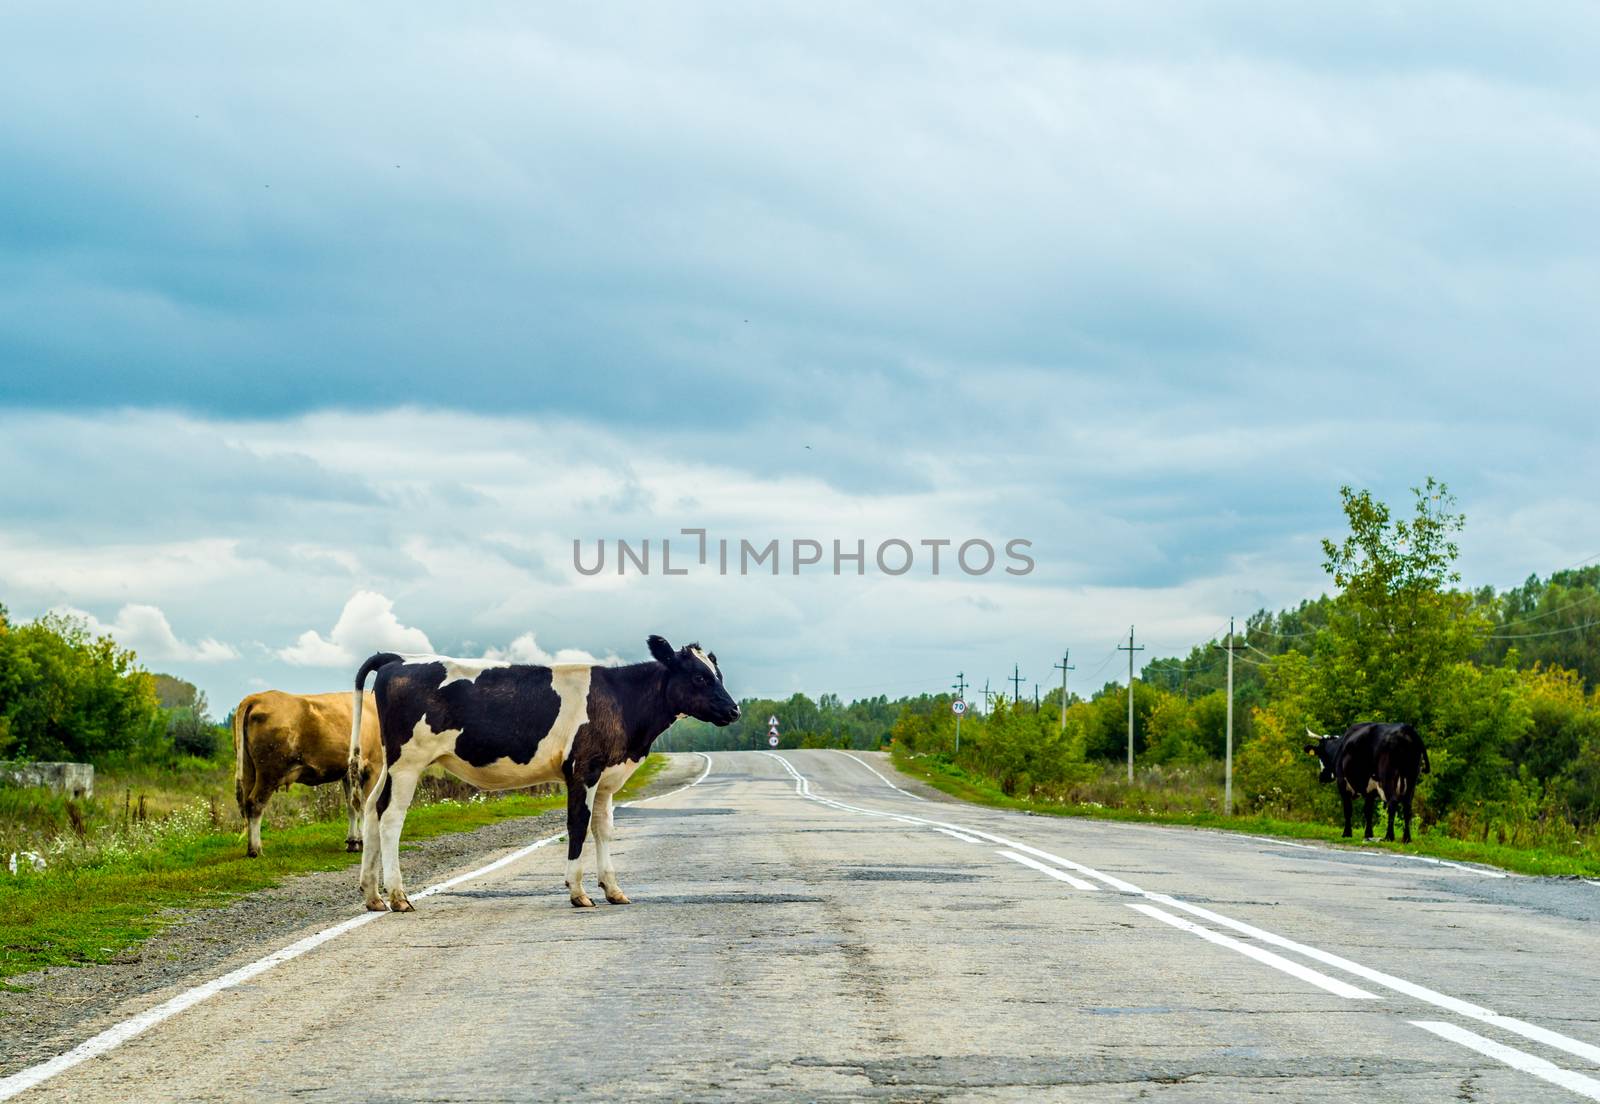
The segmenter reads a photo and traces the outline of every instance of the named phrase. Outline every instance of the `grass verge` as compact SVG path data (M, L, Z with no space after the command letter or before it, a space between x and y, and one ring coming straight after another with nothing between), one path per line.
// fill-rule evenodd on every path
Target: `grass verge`
M48 966L103 963L118 959L174 919L166 910L181 907L216 907L297 874L336 869L357 864L361 855L344 852L345 823L342 815L332 819L287 827L273 833L261 858L245 858L237 832L210 832L166 840L148 850L113 855L95 863L9 877L0 869L0 989L20 990L2 980ZM465 802L450 800L411 808L406 818L405 840L414 841L565 807L564 794L546 796L512 794ZM652 755L640 766L618 797L624 801L635 795L665 766L665 756Z
M1521 874L1600 877L1600 855L1563 853L1541 848L1462 840L1414 825L1412 844L1343 840L1339 826L1254 815L1227 816L1211 811L1166 812L1079 803L1035 801L1005 795L997 786L956 766L925 756L913 756L897 745L892 756L896 768L952 797L972 803L1038 814L1195 827L1321 841L1335 846L1370 850L1375 848L1454 861L1481 863Z

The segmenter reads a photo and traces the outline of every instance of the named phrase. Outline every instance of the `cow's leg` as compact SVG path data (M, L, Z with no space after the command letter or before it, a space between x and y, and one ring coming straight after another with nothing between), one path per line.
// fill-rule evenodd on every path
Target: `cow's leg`
M1395 842L1394 829L1396 807L1400 800L1392 784L1384 790L1387 815L1387 825L1386 834L1384 838L1386 842Z
M1370 787L1364 795L1364 841L1374 841L1374 826L1376 815L1376 805L1377 795Z
M380 818L378 808L380 796L386 789L386 771L380 770L377 783L372 787L363 804L363 839L374 840L374 846L363 850L362 854L360 883L367 909L374 911L387 911L388 906L380 896L378 880L381 848L378 843Z
M1412 840L1410 829L1410 823L1412 815L1412 804L1411 795L1409 789L1402 798L1402 811L1403 833L1402 842L1410 844Z
M569 778L567 791L568 835L568 856L565 879L573 907L594 907L594 903L583 889L581 854L589 830L596 787L583 785L579 779Z
M1352 830L1353 814L1353 797L1350 793L1341 791L1344 819L1343 838L1351 838L1353 834Z
M609 903L616 904L630 904L630 900L620 889L612 861L610 847L614 834L612 792L603 792L596 795L592 819L592 832L594 837L600 884Z
M388 902L391 909L397 912L415 911L405 893L398 858L399 845L406 814L420 775L416 770L391 768L384 787L387 792L387 802L380 799L378 833L384 886L388 893Z
M247 857L259 857L263 849L261 834L261 823L266 803L272 792L272 787L262 785L263 779L259 774L253 779L251 788L245 794L241 809L246 823L247 849Z
M341 782L345 799L347 814L347 829L346 846L347 852L355 853L362 851L362 829L361 822L363 811L359 793L346 775Z

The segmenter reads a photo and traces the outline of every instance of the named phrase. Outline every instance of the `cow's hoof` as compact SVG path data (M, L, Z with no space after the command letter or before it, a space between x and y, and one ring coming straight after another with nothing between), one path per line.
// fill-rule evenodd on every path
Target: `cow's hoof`
M622 905L631 904L630 900L620 889L615 891L607 890L605 895L608 903Z
M359 840L351 840L347 839L346 844L346 849L347 853L360 853L362 850L362 842Z
M571 903L574 908L592 908L596 907L592 899L585 893L571 898Z
M1378 841L1372 836L1365 836L1362 841L1365 844L1372 844Z
M249 858L259 858L261 854L260 850L247 849L246 856Z
M411 912L415 911L414 907L405 894L399 891L391 893L389 902L392 911L397 912Z
M365 906L369 911L380 912L389 911L389 905L381 899L375 898L366 899Z

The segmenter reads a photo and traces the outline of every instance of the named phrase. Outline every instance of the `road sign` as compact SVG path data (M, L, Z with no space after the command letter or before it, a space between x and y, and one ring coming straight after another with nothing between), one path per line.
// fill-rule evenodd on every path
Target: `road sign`
M775 733L771 733L768 740L769 746L775 748L779 746L779 736Z
M775 729L779 726L779 721L775 714L769 716L768 722L769 728Z
M965 713L967 709L967 703L962 699L958 698L953 701L951 706L953 713L959 716Z

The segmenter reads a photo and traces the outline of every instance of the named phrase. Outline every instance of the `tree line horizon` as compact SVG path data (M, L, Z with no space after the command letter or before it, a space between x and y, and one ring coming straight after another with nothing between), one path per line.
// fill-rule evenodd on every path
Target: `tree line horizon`
M1514 808L1520 816L1594 826L1600 807L1600 565L1568 568L1503 591L1460 588L1455 539L1466 523L1446 485L1431 478L1414 490L1411 515L1400 517L1366 491L1339 489L1348 531L1321 544L1332 592L1281 610L1257 610L1236 633L1235 706L1236 785L1241 809L1311 816L1332 806L1303 753L1304 731L1338 732L1357 720L1407 720L1420 730L1435 766L1418 803L1426 823L1465 811ZM741 700L744 716L726 729L680 720L656 745L667 751L766 749L768 715L779 717L782 747L900 748L988 779L1006 794L1058 800L1125 754L1129 687L1112 679L1088 693L1070 693L1063 727L1059 685L1035 701L998 698L991 711L967 713L957 756L950 692L843 699L836 693ZM88 760L224 755L227 742L192 683L144 670L134 652L58 613L14 625L0 604L0 758ZM1194 644L1187 655L1149 659L1133 683L1134 757L1141 770L1204 767L1223 755L1226 657L1221 636Z

